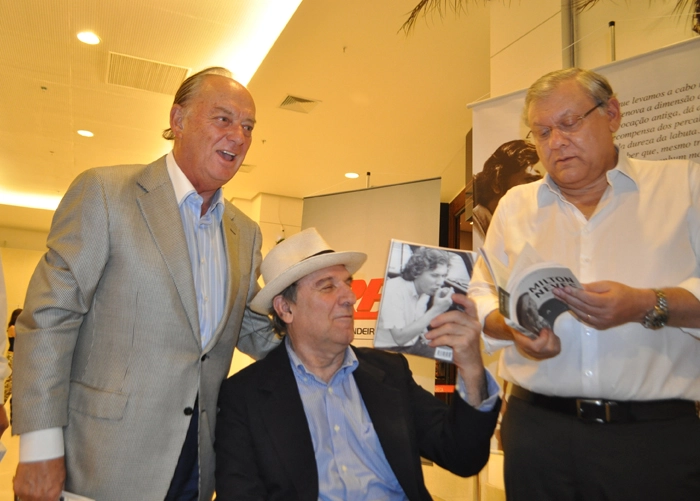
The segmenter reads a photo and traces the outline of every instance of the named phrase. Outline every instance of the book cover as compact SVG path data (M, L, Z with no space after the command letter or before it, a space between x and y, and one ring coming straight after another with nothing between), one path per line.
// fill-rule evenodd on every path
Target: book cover
M448 347L432 347L428 345L424 335L430 330L430 321L438 315L449 310L460 308L451 299L453 293L466 294L469 282L471 278L476 256L473 252L412 243L393 239L391 242L378 314L374 342L374 348L438 359L442 361L451 362L453 358L452 349Z
M568 305L554 296L553 289L566 286L581 288L581 284L570 269L557 263L542 261L532 247L526 243L509 274L505 265L490 255L482 248L480 253L491 274L497 289L499 301L499 311L505 317L507 325L530 337L537 337L542 329L554 330L555 320L562 314L570 310Z

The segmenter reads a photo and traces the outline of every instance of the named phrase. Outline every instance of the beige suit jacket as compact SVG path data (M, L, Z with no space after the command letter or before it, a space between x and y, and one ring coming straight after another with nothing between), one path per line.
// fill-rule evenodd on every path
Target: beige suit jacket
M277 344L266 317L255 314L245 306L258 290L261 238L259 227L227 201L223 219L228 264L228 287L223 318L207 348L201 349L197 304L189 255L179 211L164 157L147 166L118 166L87 170L73 182L56 212L48 240L48 250L31 278L23 314L17 325L14 415L14 432L18 434L55 427L64 427L67 472L66 489L101 501L132 499L162 501L170 483L191 417L185 413L199 395L200 499L210 500L214 489L214 431L218 390L229 369L234 346L258 359Z

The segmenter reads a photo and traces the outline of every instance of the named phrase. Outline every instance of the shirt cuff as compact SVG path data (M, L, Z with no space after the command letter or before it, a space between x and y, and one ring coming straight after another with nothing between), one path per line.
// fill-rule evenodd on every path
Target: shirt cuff
M475 409L482 412L489 412L493 410L497 402L500 392L500 386L487 369L484 369L486 379L488 398L481 402ZM461 376L459 373L456 386L456 390L459 396L463 401L467 402L467 398L465 384Z
M477 308L477 313L483 329L486 318L493 310L498 311L499 307L498 296L492 293L485 295L475 293L469 297L475 301Z
M65 454L64 448L63 431L62 427L56 427L25 433L20 435L20 439L19 462L23 463L49 460L64 456Z
M687 290L700 300L700 278L695 277L691 277L682 282L682 283L678 286ZM680 329L685 332L695 337L700 339L700 328L681 327Z
M513 345L515 343L510 340L505 340L493 338L487 335L483 330L486 319L487 316L494 311L499 311L498 304L498 300L494 301L487 301L483 304L477 302L478 308L478 313L482 326L482 339L484 343L484 349L487 354L491 355L503 348Z

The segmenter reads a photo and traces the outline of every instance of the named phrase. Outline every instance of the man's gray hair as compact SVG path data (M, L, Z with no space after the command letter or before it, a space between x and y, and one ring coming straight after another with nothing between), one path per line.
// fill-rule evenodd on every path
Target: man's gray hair
M600 112L603 113L609 100L615 96L611 86L605 77L595 72L580 68L569 68L551 72L541 77L531 85L526 94L522 118L524 123L529 127L528 115L530 105L534 102L546 98L553 92L563 83L572 80L578 82L590 97L597 103L602 103Z
M286 335L287 331L287 325L278 315L273 306L270 309L273 330L277 336L282 337ZM287 287L279 294L289 303L295 304L297 299L297 288L298 282L295 282Z
M232 78L232 74L228 69L221 67L209 67L194 74L184 80L178 89L174 98L173 105L185 106L186 104L198 91L206 77L210 75L215 75ZM171 128L166 128L162 134L163 138L167 140L175 140L175 135Z

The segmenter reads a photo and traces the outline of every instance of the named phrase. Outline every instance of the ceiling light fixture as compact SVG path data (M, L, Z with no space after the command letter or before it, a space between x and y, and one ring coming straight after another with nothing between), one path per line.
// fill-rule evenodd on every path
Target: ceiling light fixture
M2 190L0 188L0 198L2 204L36 209L52 210L56 209L62 197L59 195L48 195L25 193Z
M223 42L222 46L212 52L211 61L220 61L220 64L233 72L234 78L242 84L246 86L303 0L257 0L253 2L242 2L241 13L248 21L244 26L234 32Z
M100 38L93 32L85 31L86 32L81 32L77 34L77 38L82 42L89 45L96 45L101 42Z
M345 177L351 179L357 179L359 176L359 174L353 172L349 172L345 174Z
M253 2L240 2L246 5L241 15L249 19L245 30L239 30L226 38L209 59L231 70L238 81L244 85L248 83L303 0L257 0ZM54 210L58 204L60 196L22 194L6 191L0 188L0 205L13 205ZM100 37L92 32L85 31L77 34L78 41L93 45L102 43ZM77 131L81 136L90 137L95 136L91 131ZM172 145L166 145L166 153L171 150ZM42 91L49 90L42 87ZM241 169L245 173L245 167Z

